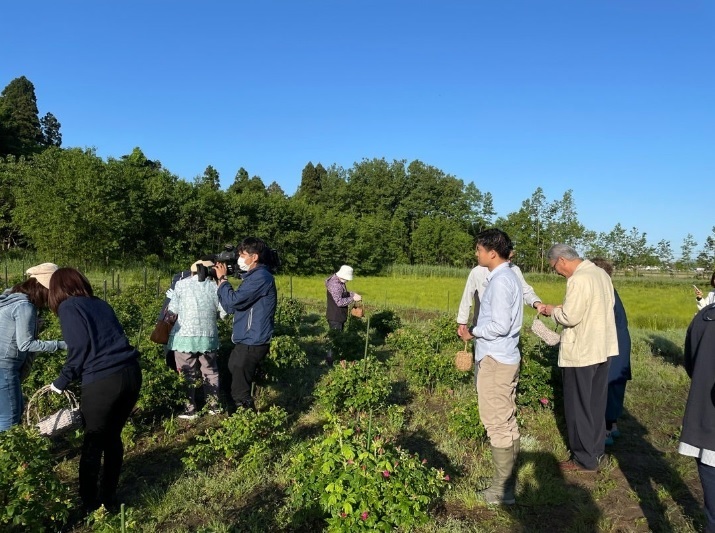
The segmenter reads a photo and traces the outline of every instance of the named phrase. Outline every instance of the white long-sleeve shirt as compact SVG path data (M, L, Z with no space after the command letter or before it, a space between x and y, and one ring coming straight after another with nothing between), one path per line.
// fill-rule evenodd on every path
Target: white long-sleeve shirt
M489 272L488 267L478 266L473 268L468 277L459 307L457 317L457 324L467 324L469 321L469 313L473 303L473 297L475 290L477 290L481 301L486 286L486 282ZM512 263L508 263L510 267L521 283L524 304L532 307L537 302L541 302L541 300L536 294L534 290L526 281L519 267Z
M708 295L704 297L699 300L696 300L698 310L702 309L708 305L715 303L715 291L711 291Z

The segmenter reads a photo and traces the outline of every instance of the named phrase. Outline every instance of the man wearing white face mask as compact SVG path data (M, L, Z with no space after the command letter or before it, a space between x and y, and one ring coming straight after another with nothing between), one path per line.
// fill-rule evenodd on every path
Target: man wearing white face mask
M218 294L219 302L226 312L234 315L232 337L235 346L230 356L228 367L232 375L231 396L238 407L255 409L251 393L251 387L258 364L268 353L274 326L274 318L277 302L277 294L273 272L278 263L277 254L266 245L260 238L248 237L238 247L238 267L244 272L241 285L235 291L227 280L227 269L225 264L218 262L214 268L219 280Z

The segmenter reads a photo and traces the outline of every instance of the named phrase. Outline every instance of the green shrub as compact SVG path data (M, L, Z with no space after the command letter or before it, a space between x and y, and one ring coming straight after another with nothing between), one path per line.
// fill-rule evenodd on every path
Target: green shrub
M454 355L459 347L459 343L448 341L449 346L440 351L436 348L443 341L447 340L456 329L454 322L450 322L449 329L445 318L432 323L426 332L413 328L401 328L388 335L385 345L396 351L402 362L410 385L418 387L426 387L432 390L439 385L453 387L470 379L470 374L458 371L454 364Z
M371 357L368 357L360 361L349 362L342 360L323 376L317 386L314 393L317 400L328 412L339 413L345 411L361 411L365 412L383 407L391 391L391 383L386 365Z
M370 328L383 338L394 331L400 328L401 324L400 318L392 310L382 310L372 314L370 317Z
M458 403L451 411L448 416L448 427L449 431L461 438L482 441L486 439L486 430L480 418L477 398L472 398L467 401Z
M379 436L374 436L363 427L348 428L333 420L324 435L315 439L291 458L290 476L293 484L288 488L290 505L296 510L292 527L298 527L307 520L317 517L325 518L328 531L350 531L363 530L392 531L397 528L407 531L428 520L428 512L447 487L449 479L442 471L430 467L415 454L411 454Z
M455 366L454 361L455 352L445 353L436 353L429 347L424 346L420 349L402 354L405 372L411 386L423 387L433 390L439 385L449 387L454 387L471 379L472 374L459 371Z
M296 333L300 324L301 319L305 314L305 305L297 299L291 298L280 298L277 303L275 318L275 335L287 335Z
M560 384L559 380L554 380L554 373L557 369L558 347L549 347L534 337L521 335L520 349L522 358L521 363L519 381L517 387L516 401L518 405L523 406L552 408L555 395L556 381Z
M307 356L305 352L291 336L278 336L272 338L269 352L265 360L261 363L263 368L269 377L274 379L286 370L306 367L309 363Z
M353 360L361 358L364 356L366 340L366 321L350 317L346 323L343 331L331 329L328 330L328 346L332 351L334 360L342 359L349 360Z
M182 461L188 469L195 470L212 464L222 459L230 463L255 459L273 451L277 445L288 440L290 436L286 433L287 419L287 412L278 406L273 406L267 411L258 413L250 409L240 409L230 417L224 420L218 428L207 429L204 434L196 437L197 444L188 447Z
M22 426L15 426L10 429L0 433L0 524L25 531L39 531L51 526L56 531L67 520L72 504L69 497L69 488L61 483L54 471L50 450L51 444L49 440L41 436L35 431Z
M440 351L446 348L463 345L463 341L457 336L457 325L454 316L445 314L429 323L427 334L428 341L435 351Z

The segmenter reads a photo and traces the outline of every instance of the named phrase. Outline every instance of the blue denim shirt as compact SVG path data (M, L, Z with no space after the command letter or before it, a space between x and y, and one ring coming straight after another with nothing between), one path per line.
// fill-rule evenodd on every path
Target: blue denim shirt
M53 340L49 341L37 340L35 334L37 323L37 311L34 305L28 300L26 295L21 293L0 294L0 368L18 370L24 362L29 352L54 352L60 349L66 349L66 344L62 341Z

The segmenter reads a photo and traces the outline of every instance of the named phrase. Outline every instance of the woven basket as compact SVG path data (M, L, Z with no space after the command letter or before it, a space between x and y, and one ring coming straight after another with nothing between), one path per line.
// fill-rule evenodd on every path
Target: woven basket
M54 413L47 416L41 417L38 405L39 398L43 395L48 394L54 394L51 389L51 385L46 385L34 393L27 405L26 418L27 425L36 427L42 435L50 437L56 437L79 428L83 426L83 420L77 400L73 393L67 390L63 391L62 394L67 401L69 406L60 409Z
M539 319L538 316L534 318L531 329L534 334L535 334L549 346L556 346L560 341L560 334L553 330L552 330L547 326Z
M351 310L351 315L354 317L358 318L362 318L364 315L364 309L361 302L355 302Z
M456 367L458 371L466 372L471 370L474 362L474 357L473 353L467 350L467 342L465 342L464 350L459 351L456 353L454 362Z

